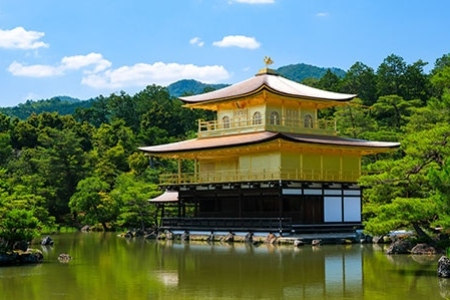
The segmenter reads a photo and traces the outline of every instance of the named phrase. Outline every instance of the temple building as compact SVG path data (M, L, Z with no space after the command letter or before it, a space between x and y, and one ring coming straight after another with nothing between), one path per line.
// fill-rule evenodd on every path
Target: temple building
M188 109L201 109L215 111L216 120L199 120L197 138L174 143L139 148L151 157L178 160L178 172L174 174L161 174L160 186L169 192L157 199L157 203L177 203L178 215L174 217L163 217L161 227L173 230L234 230L273 231L297 233L313 230L337 231L361 227L362 191L357 182L362 173L361 166L361 156L392 151L399 147L399 143L352 139L338 136L335 120L317 118L319 110L348 104L356 95L331 92L310 87L284 78L266 66L252 78L212 92L180 98ZM192 161L192 173L182 173L182 161Z

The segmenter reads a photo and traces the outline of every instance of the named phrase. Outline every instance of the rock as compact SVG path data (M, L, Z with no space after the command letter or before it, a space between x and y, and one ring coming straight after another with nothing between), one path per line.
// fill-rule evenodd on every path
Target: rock
M315 239L317 240L312 240L311 245L314 246L320 246L321 244L321 240L319 240Z
M304 242L302 240L298 239L297 238L294 242L294 246L297 247L304 246Z
M206 239L206 241L209 242L214 242L215 238L213 231L212 230L210 234Z
M47 246L49 245L53 245L54 243L54 242L50 236L46 236L45 238L41 240L41 245Z
M68 263L72 258L69 254L63 253L61 253L58 257L59 262L64 263Z
M223 237L222 241L225 242L230 242L228 243L234 242L234 238L235 234L233 232L229 232L225 237Z
M19 241L15 242L13 246L13 250L20 250L24 252L26 252L28 248L28 242L24 241Z
M244 240L247 243L253 243L253 239L254 235L252 232L249 232L245 235Z
M272 233L269 233L267 237L266 238L265 243L269 244L273 244L277 241L277 237Z
M19 264L34 264L42 262L43 258L44 258L42 252L41 252L37 250L29 250L25 252L17 251L6 253L0 253L0 266L6 266Z
M438 264L438 268L437 273L438 277L446 278L450 278L450 259L445 256L443 256L439 259Z
M15 264L18 259L18 254L17 252L14 252L10 253L0 253L0 266L3 266Z
M166 229L164 233L165 233L166 240L172 240L174 239L174 235L171 231L167 230Z
M89 232L91 229L89 225L86 225L81 228L81 232Z
M158 237L159 236L155 233L154 232L147 234L143 237L146 239L157 239Z
M183 235L182 233L180 237L181 241L188 241L190 240L190 236L188 231L186 231L188 230L184 231Z
M372 242L375 244L376 244L384 243L384 236L375 236L372 238Z
M420 255L435 255L437 252L435 248L426 244L418 244L411 249L411 254Z
M133 232L131 231L127 231L124 236L126 238L132 238L133 236Z
M409 240L405 239L403 240L398 240L392 243L389 247L386 252L386 254L408 254L410 253L413 246L412 245L412 244Z
M161 232L157 234L157 239L160 240L166 240L166 234L163 232Z

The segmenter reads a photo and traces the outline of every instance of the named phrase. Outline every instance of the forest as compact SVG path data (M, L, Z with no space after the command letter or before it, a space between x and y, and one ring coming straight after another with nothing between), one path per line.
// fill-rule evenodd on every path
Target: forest
M149 227L155 223L155 208L147 200L161 193L157 186L159 172L175 172L176 168L171 162L163 161L153 164L137 148L141 146L155 145L196 137L198 119L212 120L215 116L210 112L184 109L180 100L170 95L165 87L150 85L133 96L122 92L89 100L90 105L77 107L75 113L63 115L53 112L34 113L24 119L0 113L0 237L5 241L16 241L18 237L30 239L43 231L64 226L79 228L84 225L96 226L102 230L114 230ZM401 142L401 148L393 153L365 157L363 161L363 174L360 183L364 188L363 201L363 214L365 230L370 234L379 235L397 229L412 229L422 236L431 236L436 229L444 231L450 228L450 76L450 53L437 58L430 70L425 72L426 63L421 60L408 64L402 57L392 54L385 58L375 70L361 62L354 63L342 77L328 70L321 78L306 78L302 83L319 88L339 92L359 94L348 106L320 112L322 118L332 117L337 119L339 134L350 138Z

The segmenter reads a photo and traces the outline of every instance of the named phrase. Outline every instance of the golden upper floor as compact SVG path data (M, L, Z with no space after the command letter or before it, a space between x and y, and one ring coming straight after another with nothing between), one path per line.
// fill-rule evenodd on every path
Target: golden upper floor
M237 134L259 131L269 131L295 133L336 135L336 127L335 120L318 120L318 111L321 109L344 105L357 95L331 92L314 88L289 80L278 75L270 69L265 69L252 78L225 88L208 93L179 98L185 102L185 107L216 111L216 120L199 120L199 138L204 137Z

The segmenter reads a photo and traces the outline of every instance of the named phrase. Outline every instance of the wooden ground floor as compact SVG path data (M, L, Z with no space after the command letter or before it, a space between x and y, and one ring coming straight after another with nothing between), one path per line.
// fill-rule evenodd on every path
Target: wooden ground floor
M167 229L204 230L227 230L234 231L238 230L267 231L278 231L299 233L304 232L334 232L346 230L353 230L361 227L361 188L356 184L352 183L288 182L280 181L276 182L246 182L229 184L207 185L191 185L172 187L178 191L178 197L176 215L163 215L161 225Z

